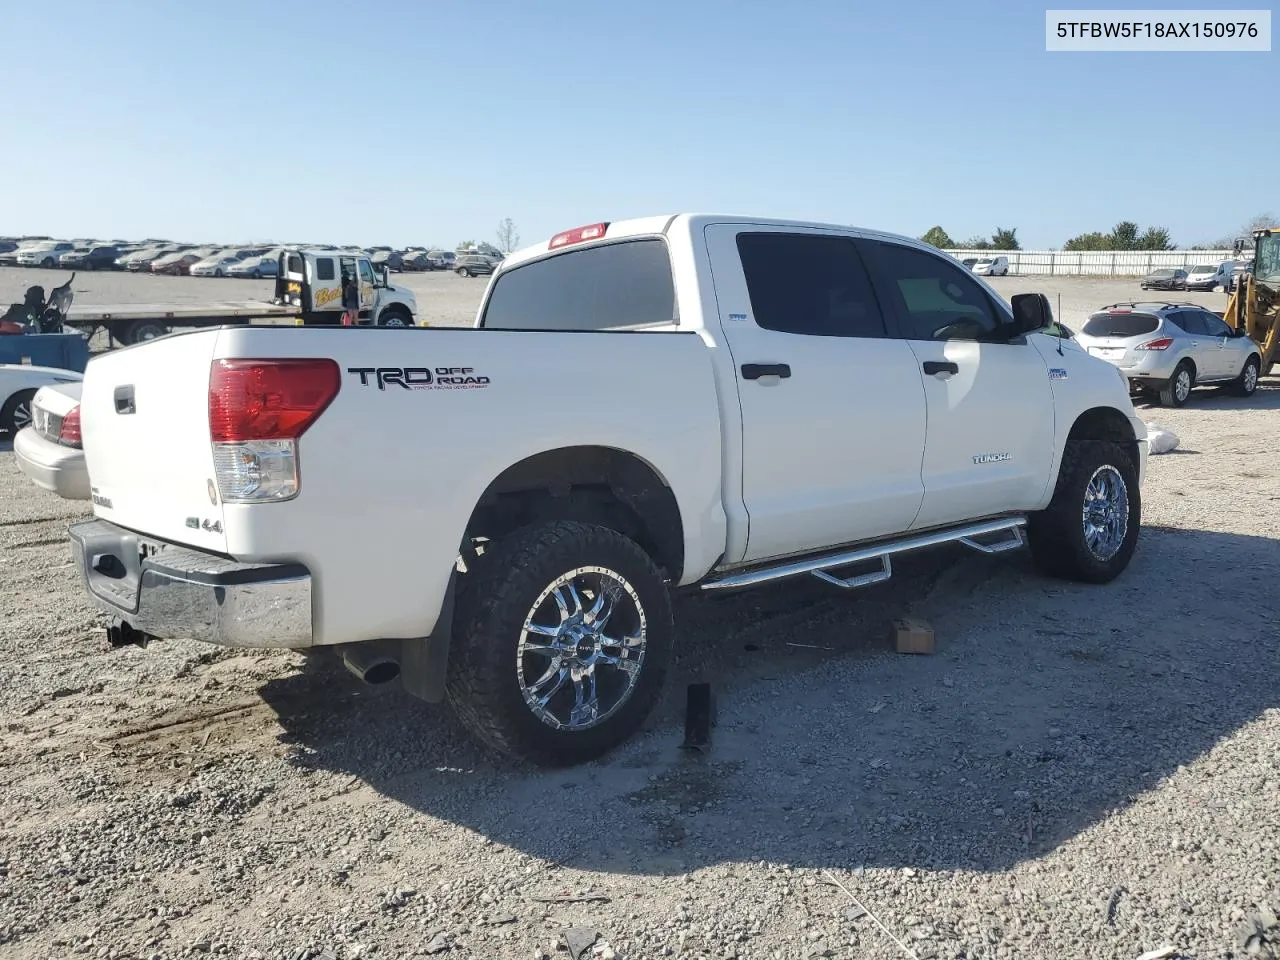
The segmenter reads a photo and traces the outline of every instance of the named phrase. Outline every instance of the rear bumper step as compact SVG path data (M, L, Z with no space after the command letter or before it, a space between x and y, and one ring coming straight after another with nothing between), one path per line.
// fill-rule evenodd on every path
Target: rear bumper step
M701 589L707 591L740 589L808 573L833 585L845 588L855 588L885 581L892 576L891 556L897 554L949 543L959 543L975 551L988 554L1003 552L1023 546L1022 530L1028 522L1024 516L1000 518L953 528L944 529L896 540L881 542L837 553L786 561L781 563L729 574L703 583ZM846 578L836 577L827 571L870 560L880 560L881 570ZM978 542L976 538L1005 533L1006 538L990 544Z
M191 548L148 538L102 520L74 523L69 530L75 560L91 599L101 608L146 637L160 639L189 639L232 647L259 648L305 648L313 645L311 573L300 564L261 564L243 563Z

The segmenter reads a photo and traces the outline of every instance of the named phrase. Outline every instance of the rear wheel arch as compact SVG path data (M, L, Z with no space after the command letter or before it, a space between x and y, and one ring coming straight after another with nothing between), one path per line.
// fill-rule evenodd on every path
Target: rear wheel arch
M466 538L496 539L521 527L556 520L578 520L606 526L635 540L675 583L681 577L684 561L684 532L678 504L669 484L655 467L646 460L630 452L604 446L574 446L541 452L511 465L492 481L481 497L468 522Z

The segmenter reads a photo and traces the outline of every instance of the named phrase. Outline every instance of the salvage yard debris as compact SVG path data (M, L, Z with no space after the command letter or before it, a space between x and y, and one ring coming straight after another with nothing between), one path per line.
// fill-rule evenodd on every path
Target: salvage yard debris
M915 617L905 617L893 621L893 631L896 649L899 654L934 654L934 630L928 622Z
M1148 431L1148 443L1150 453L1154 455L1169 453L1176 449L1179 444L1179 438L1176 433L1155 423L1149 422L1145 424Z

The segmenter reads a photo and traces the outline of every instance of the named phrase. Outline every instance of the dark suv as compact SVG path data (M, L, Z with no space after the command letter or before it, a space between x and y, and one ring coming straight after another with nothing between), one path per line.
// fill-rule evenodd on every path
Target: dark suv
M113 268L116 260L122 255L118 247L109 245L97 245L86 249L64 254L59 261L59 265L64 268L95 270Z
M453 266L454 271L460 276L464 277L492 275L500 262L494 258L484 254L463 254L457 256Z

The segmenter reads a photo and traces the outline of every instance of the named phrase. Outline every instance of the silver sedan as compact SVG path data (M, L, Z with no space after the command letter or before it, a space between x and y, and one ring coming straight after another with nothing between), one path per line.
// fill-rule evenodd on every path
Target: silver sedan
M1076 336L1080 345L1093 355L1113 363L1127 375L1131 386L1146 394L1155 394L1165 406L1184 406L1196 385L1232 385L1241 396L1250 396L1257 388L1261 358L1261 348L1250 338L1234 330L1217 315L1193 303L1143 302L1111 305L1092 314Z

